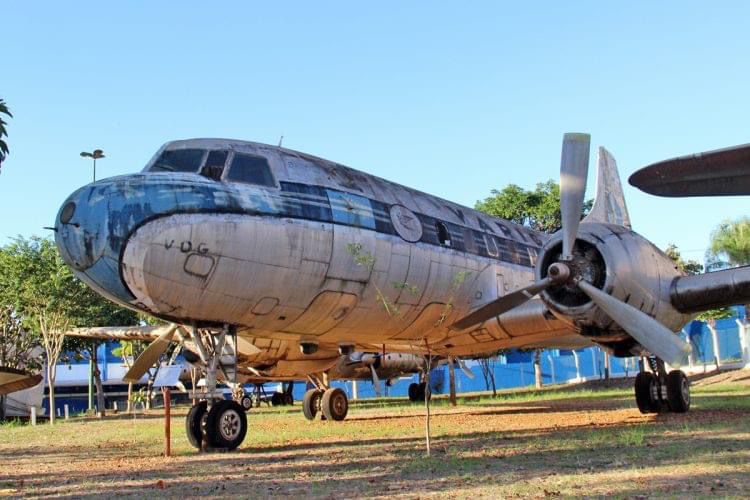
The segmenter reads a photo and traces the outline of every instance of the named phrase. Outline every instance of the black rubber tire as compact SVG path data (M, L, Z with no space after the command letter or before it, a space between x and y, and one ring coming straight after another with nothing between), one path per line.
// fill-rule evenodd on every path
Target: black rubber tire
M201 449L202 438L201 421L207 410L207 405L206 401L202 401L191 407L186 417L186 432L189 443L197 449Z
M685 373L680 370L673 370L667 376L667 398L671 412L682 413L686 413L690 407L690 386L689 381Z
M326 419L327 420L341 421L344 420L348 412L348 399L345 392L339 388L332 388L324 391L321 401L321 406L322 412Z
M239 403L246 412L251 410L253 405L253 401L251 396L246 394L241 397Z
M658 382L656 377L651 372L639 372L635 379L635 394L636 402L640 412L644 414L653 413L659 413L663 404L653 395L657 392L655 387Z
M281 406L285 404L284 401L284 394L280 392L274 392L271 397L271 402L272 406Z
M207 415L205 422L205 431L207 435L209 445L215 448L225 448L231 450L236 449L243 441L247 432L247 421L245 412L241 405L235 401L231 400L222 400L213 404Z
M314 420L320 408L321 400L323 392L317 389L313 388L305 392L303 399L303 413L306 419L311 421Z
M427 389L426 384L427 383L423 382L419 384L418 383L417 400L418 401L423 402L426 400L427 396ZM431 399L432 394L430 393L429 399Z
M415 402L419 401L419 384L415 383L411 383L408 388L408 395L409 399L411 402Z

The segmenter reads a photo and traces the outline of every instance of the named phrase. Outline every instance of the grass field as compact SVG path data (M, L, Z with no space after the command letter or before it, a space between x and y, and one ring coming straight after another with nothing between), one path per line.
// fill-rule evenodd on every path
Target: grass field
M424 407L410 404L370 404L351 408L346 422L305 421L299 407L253 409L248 416L250 429L242 447L231 453L197 454L184 437L184 408L173 417L173 458L163 458L163 421L160 416L116 417L101 421L81 419L37 427L15 424L0 425L0 494L19 496L155 495L189 497L200 496L389 496L414 497L437 496L579 496L583 495L650 496L748 496L750 490L750 384L746 379L727 383L704 384L693 388L693 407L687 415L670 414L643 416L636 409L630 389L570 390L476 398L462 401L454 409L441 399L432 404L432 457L424 457Z

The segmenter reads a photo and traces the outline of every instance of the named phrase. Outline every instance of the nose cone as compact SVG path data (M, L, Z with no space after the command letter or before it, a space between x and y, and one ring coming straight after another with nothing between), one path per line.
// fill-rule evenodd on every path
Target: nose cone
M75 270L84 271L95 265L104 253L104 244L106 237L106 213L107 205L105 197L100 194L95 197L94 193L100 189L95 184L90 184L73 193L63 204L58 212L55 237L56 243L64 261Z
M72 194L62 205L57 215L55 241L63 259L73 270L75 275L99 293L112 300L124 305L130 302L132 296L122 283L119 272L118 258L120 251L119 242L114 242L109 226L109 205L114 193L111 183L101 181L83 187Z

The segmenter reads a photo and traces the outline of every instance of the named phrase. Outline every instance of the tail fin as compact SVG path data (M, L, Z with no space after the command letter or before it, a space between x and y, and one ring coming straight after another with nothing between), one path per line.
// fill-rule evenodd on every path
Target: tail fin
M598 156L597 186L595 200L591 212L581 221L585 223L594 222L615 224L631 228L631 224L615 159L604 147L599 147Z

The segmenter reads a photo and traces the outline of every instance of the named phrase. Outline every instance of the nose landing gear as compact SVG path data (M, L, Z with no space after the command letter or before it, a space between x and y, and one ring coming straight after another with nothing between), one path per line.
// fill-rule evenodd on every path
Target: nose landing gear
M677 413L686 413L690 406L690 390L689 381L685 373L680 370L674 370L667 373L663 360L653 357L647 358L653 372L640 372L635 378L635 396L637 405L641 413L645 414L652 413L660 413L664 411L671 411Z
M236 381L236 352L233 347L237 345L235 339L236 332L232 326L227 325L218 334L206 332L201 333L197 328L192 328L192 339L206 368L206 384L200 394L195 395L203 400L190 409L186 418L186 431L189 443L196 448L206 451L214 449L234 450L241 444L247 434L247 420L244 406L235 400L225 400L222 392L217 391L217 372L221 371L225 381ZM233 341L227 346L227 335ZM228 357L233 362L227 362Z

